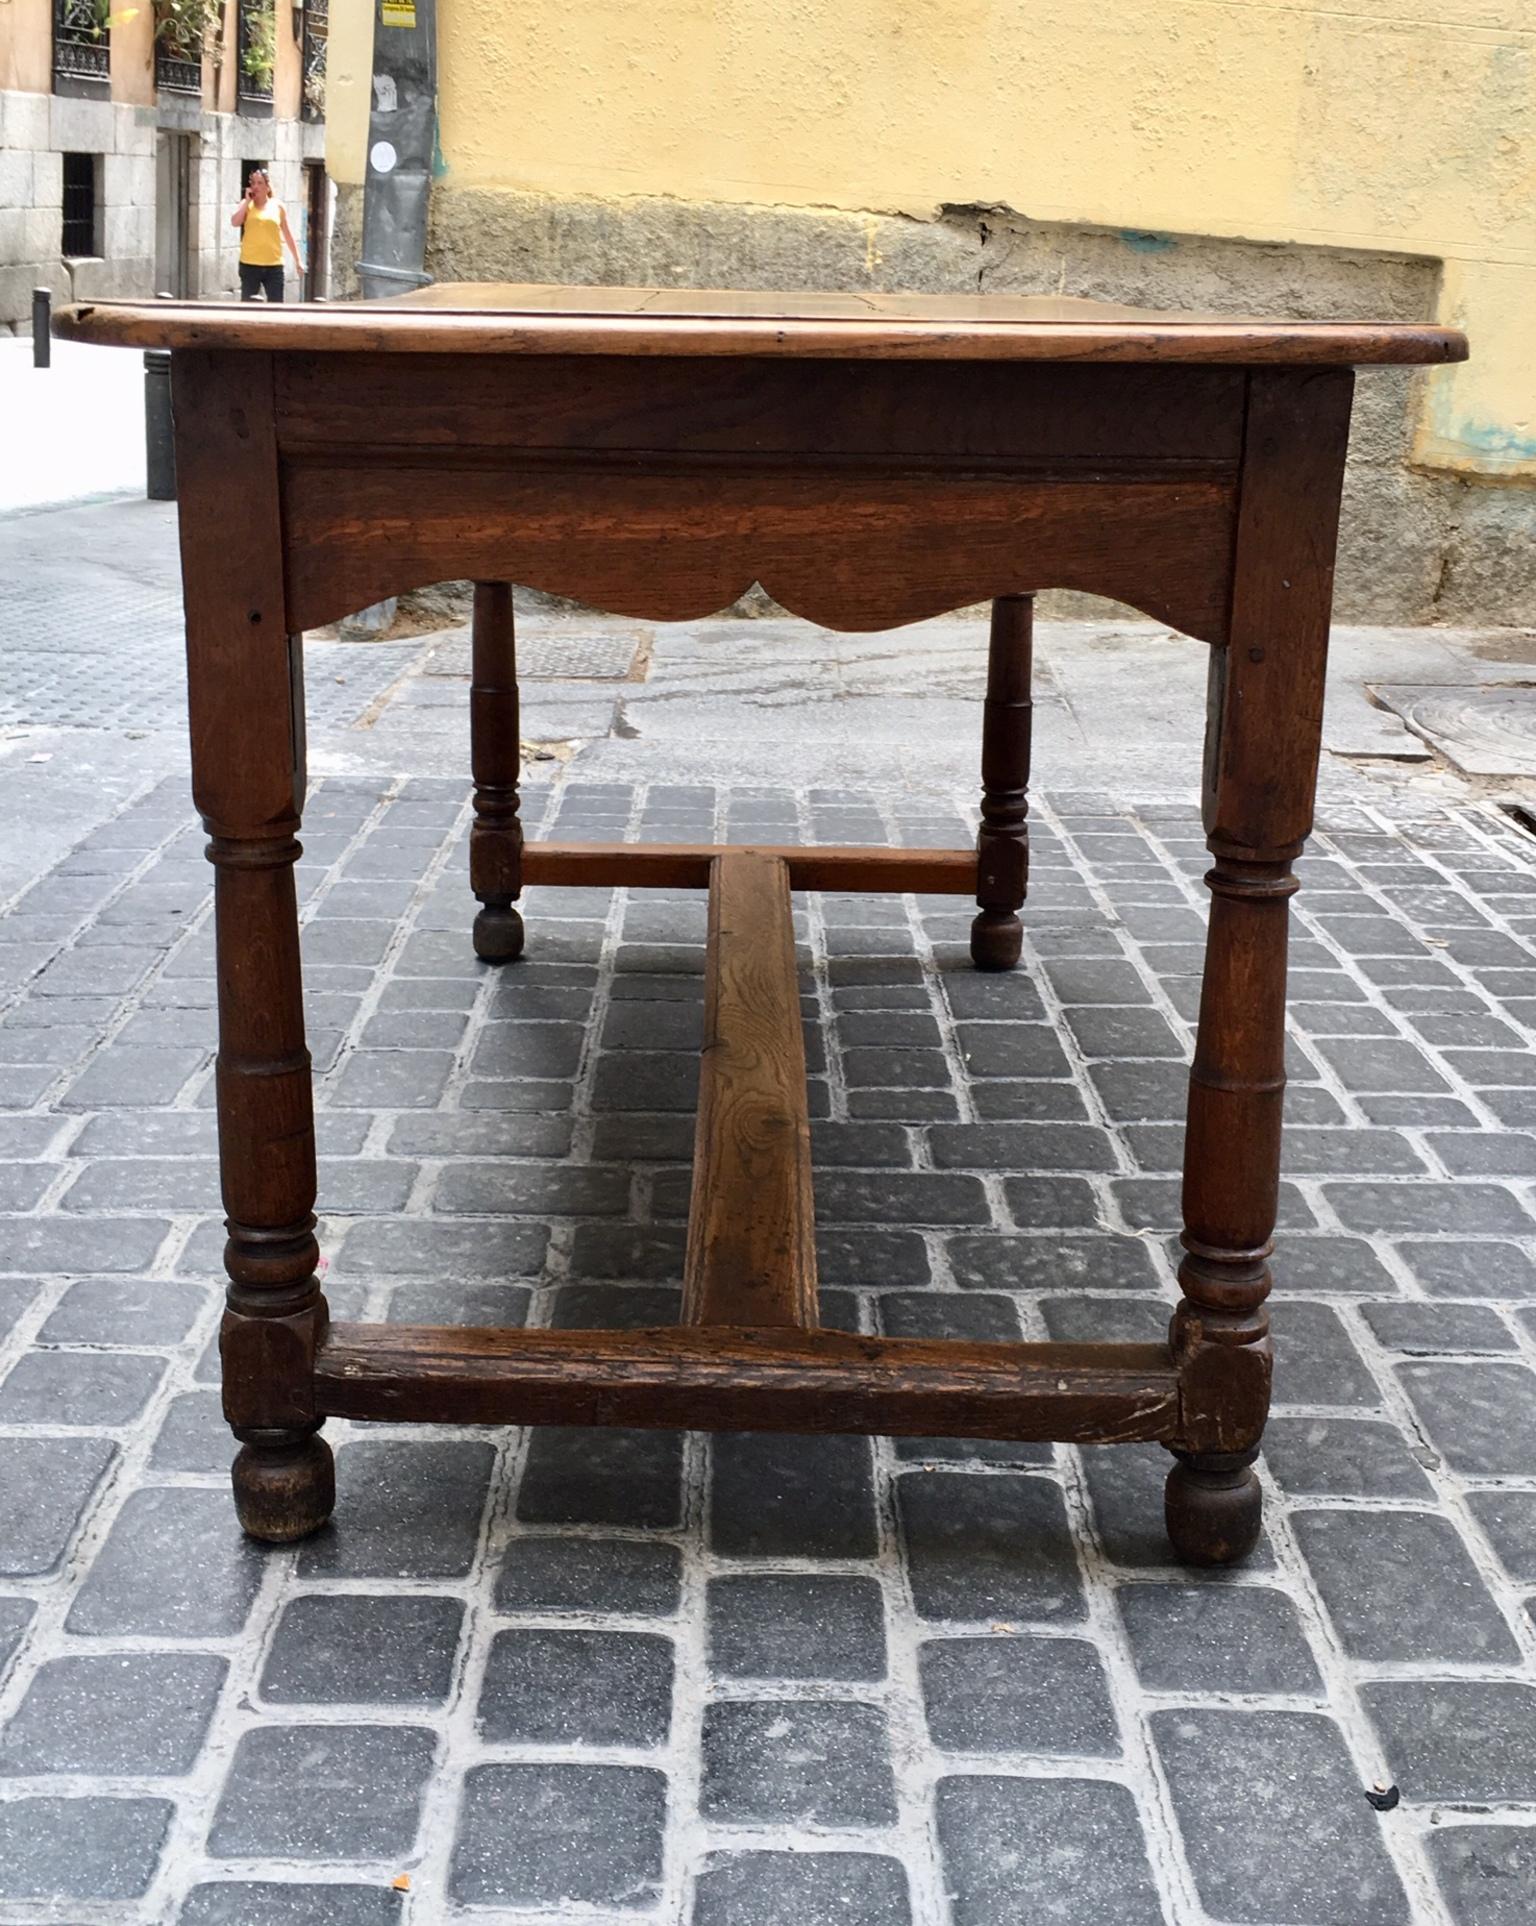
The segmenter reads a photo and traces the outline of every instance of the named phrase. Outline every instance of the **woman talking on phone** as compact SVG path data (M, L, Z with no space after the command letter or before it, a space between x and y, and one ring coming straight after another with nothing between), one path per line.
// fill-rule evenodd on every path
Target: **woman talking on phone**
M231 224L241 230L239 273L242 302L255 301L262 292L269 303L284 301L283 243L290 249L296 270L302 278L304 267L283 206L272 197L270 181L264 169L252 170L244 199L231 217Z

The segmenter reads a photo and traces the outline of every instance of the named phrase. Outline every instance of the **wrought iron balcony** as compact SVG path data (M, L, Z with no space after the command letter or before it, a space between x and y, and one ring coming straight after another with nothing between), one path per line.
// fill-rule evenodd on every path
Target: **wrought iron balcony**
M61 80L110 85L109 41L106 8L97 0L53 0L53 71L55 83Z

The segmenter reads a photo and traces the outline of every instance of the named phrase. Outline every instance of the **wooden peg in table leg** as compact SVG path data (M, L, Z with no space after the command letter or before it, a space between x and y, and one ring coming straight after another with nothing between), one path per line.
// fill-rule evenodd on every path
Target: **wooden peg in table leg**
M1025 900L1028 868L1028 799L1032 706L1032 594L997 597L992 606L981 754L982 794L978 850L978 914L973 922L970 943L973 964L983 970L1004 970L1016 966L1022 950L1022 925L1017 912Z
M522 830L519 813L520 730L512 590L507 582L478 582L474 588L470 706L471 755L475 814L470 836L471 889L482 905L473 925L473 950L482 961L504 963L516 960L523 952L525 936L522 918L513 903L521 893Z

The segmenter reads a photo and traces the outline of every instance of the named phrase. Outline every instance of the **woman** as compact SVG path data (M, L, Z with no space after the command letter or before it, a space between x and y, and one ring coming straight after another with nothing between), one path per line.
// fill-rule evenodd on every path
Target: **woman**
M270 181L264 169L252 170L244 199L231 217L231 224L241 230L239 273L242 302L254 301L263 292L269 303L284 301L284 274L282 248L286 242L301 278L305 270L283 206L272 197Z

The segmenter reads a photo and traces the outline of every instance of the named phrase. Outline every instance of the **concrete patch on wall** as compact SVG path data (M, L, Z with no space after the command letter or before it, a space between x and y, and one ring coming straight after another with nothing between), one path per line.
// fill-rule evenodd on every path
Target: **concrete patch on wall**
M1442 264L1422 255L1265 243L1031 220L1012 209L981 204L945 206L933 218L642 196L615 200L458 188L440 181L432 193L427 266L438 280L862 291L1063 293L1156 308L1317 319L1433 320ZM1421 373L1377 369L1359 379L1341 538L1335 610L1345 622L1536 625L1536 491L1525 484L1469 481L1409 465ZM335 219L339 295L355 256L356 190L342 190ZM1056 614L1102 613L1104 603L1065 593L1048 599Z

